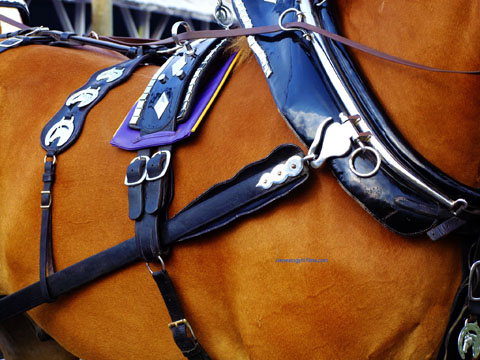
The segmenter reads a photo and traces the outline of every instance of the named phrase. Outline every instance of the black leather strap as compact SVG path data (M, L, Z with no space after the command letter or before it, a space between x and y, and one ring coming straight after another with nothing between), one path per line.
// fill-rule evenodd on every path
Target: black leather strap
M40 285L43 296L46 302L52 302L56 299L51 294L46 280L48 276L55 272L53 260L52 239L52 194L55 177L56 159L54 155L48 152L45 161L43 180L44 186L41 195L41 207L42 211L40 245Z
M127 170L126 183L128 187L129 207L129 215L132 220L135 220L135 235L137 246L139 253L146 262L153 261L160 255L164 255L168 252L168 248L162 248L159 236L161 232L160 229L166 221L168 217L168 207L171 201L173 189L173 181L170 168L171 146L166 146L159 149L152 155L153 149L144 149L139 151L136 158L132 161Z
M111 273L140 259L138 255L135 243L135 239L131 238L113 247L103 251L84 260L68 267L49 276L46 280L51 296L54 298L71 291L98 279L103 276ZM42 293L40 282L37 282L29 286L1 299L0 300L0 321L10 318L29 310L46 302L46 300Z
M303 151L296 145L286 144L278 147L266 158L248 165L242 169L231 179L215 185L189 204L167 223L163 229L162 240L165 246L210 232L227 224L241 217L257 211L275 200L284 196L305 182L309 175L308 168L306 164L298 175L286 178L284 182L277 184L272 184L271 188L265 189L258 185L263 175L271 172L278 165L284 163L290 158L296 156L303 158Z
M152 275L159 289L167 308L172 321L169 325L171 331L175 342L184 356L190 360L194 360L211 359L196 338L190 325L186 319L184 314L174 286L168 273L165 269L157 272L152 272Z
M282 150L283 156L278 156L278 150L274 152L273 156L268 157L243 169L233 179L215 186L188 206L189 211L183 211L178 214L165 225L170 229L163 234L168 237L162 239L162 246L168 245L212 231L244 215L260 209L267 204L286 195L295 188L306 181L308 174L302 173L296 178L281 184L273 186L260 197L257 191L252 191L245 188L243 192L233 191L225 191L229 183L233 181L236 185L242 178L250 179L249 183L255 188L255 180L258 180L265 171L270 171L280 160L285 161L285 155L295 154L302 149L292 145L286 145L289 150ZM51 296L55 298L125 266L141 258L138 252L135 237L49 276L46 280ZM40 283L38 282L0 300L0 321L14 316L46 302L41 290ZM201 213L206 200L216 191L221 191L230 196L224 195L221 201L232 204L228 209L228 217L224 214L219 217L213 212L208 213L214 218L202 216L200 221L191 217L193 213ZM239 202L234 200L240 195L245 196L253 196L249 201Z
M480 303L477 301L469 301L469 287L470 269L473 264L480 259L480 240L479 235L472 232L469 237L464 238L462 242L462 279L459 286L450 311L449 318L443 339L437 355L437 360L462 360L458 350L458 340L460 332L465 325L465 321L473 322L480 317ZM472 274L472 295L479 297L480 283L480 279L477 274ZM466 358L471 360L471 351Z
M84 122L88 113L109 91L127 80L137 67L146 60L149 55L145 55L115 65L98 71L93 74L85 85L73 92L62 107L45 126L42 131L41 138L41 144L44 149L57 155L64 151L76 142L79 136L83 127Z

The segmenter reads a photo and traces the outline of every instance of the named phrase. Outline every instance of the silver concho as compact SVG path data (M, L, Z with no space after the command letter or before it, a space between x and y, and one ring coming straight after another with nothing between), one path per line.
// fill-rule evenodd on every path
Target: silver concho
M290 177L294 177L298 175L302 172L303 168L303 159L297 155L290 158L284 163L278 165L273 168L271 172L263 174L260 179L256 186L265 189L269 189L272 185L276 184L280 184L286 181Z
M125 69L126 68L112 68L101 73L96 77L96 81L106 80L107 83L113 82L122 76Z
M52 143L57 139L59 139L57 146L59 147L65 144L69 140L73 133L75 128L74 123L74 117L72 116L71 118L67 119L64 117L59 121L53 125L47 133L45 139L45 145L48 146Z
M467 319L464 326L461 331L458 338L458 350L460 355L463 360L466 354L471 347L472 353L473 358L477 358L480 353L480 329L476 321L470 324Z
M85 89L73 94L67 99L66 103L67 107L72 105L77 104L79 108L84 107L90 104L98 97L100 89L100 87L96 88L88 87L90 88Z

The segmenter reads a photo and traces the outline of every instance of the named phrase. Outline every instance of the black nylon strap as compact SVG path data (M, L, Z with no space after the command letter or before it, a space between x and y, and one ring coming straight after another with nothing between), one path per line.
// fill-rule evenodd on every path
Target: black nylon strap
M169 325L171 331L175 342L185 357L191 360L195 360L210 359L210 358L198 341L192 332L190 336L188 335L188 331L192 331L190 325L185 318L182 308L172 281L166 270L162 270L157 272L152 272L152 275L158 287L163 298L172 321Z

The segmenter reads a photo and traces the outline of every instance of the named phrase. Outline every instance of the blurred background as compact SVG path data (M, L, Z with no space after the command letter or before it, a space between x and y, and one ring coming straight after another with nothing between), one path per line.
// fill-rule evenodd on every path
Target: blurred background
M174 22L181 20L187 20L195 30L200 30L218 28L213 15L219 0L28 0L31 16L31 26L37 26L42 25L53 29L74 32L78 34L89 33L92 29L102 35L111 35L150 38L164 38L170 36L170 29ZM224 4L231 7L231 0L223 0Z

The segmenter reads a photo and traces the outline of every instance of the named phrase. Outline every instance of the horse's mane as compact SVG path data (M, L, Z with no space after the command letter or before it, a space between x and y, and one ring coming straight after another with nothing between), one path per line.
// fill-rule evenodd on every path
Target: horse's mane
M238 51L240 52L239 59L238 57L237 63L238 65L248 60L252 57L252 52L250 49L245 37L239 37L234 39L230 45L228 46L227 51L232 53Z

